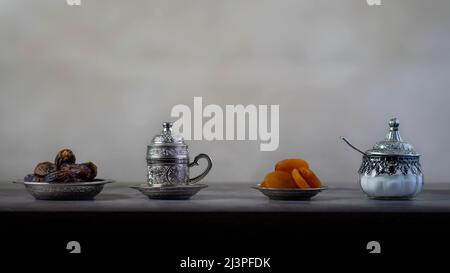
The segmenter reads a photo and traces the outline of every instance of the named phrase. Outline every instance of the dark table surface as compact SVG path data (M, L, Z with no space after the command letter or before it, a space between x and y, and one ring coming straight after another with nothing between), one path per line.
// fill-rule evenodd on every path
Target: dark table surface
M401 252L409 257L418 253L435 255L448 252L446 248L450 243L449 227L450 223L450 184L426 184L423 192L412 201L377 201L368 199L361 191L357 184L345 186L329 183L329 189L321 193L310 201L272 201L246 183L212 183L190 200L184 201L151 200L136 190L130 188L134 183L119 182L107 185L94 201L36 201L25 189L23 185L4 182L0 185L0 221L7 224L0 225L0 234L9 234L1 239L2 248L8 254L35 255L57 255L67 253L66 244L74 239L81 242L83 253L96 257L100 254L109 257L119 254L122 260L125 256L135 261L139 254L147 260L152 257L152 266L177 271L177 265L182 257L190 256L223 258L229 255L263 255L274 259L274 268L298 268L298 257L307 257L313 253L320 253L320 257L336 257L338 251L345 258L368 254L366 243L375 240L381 242L383 253L394 256ZM294 252L279 249L292 249L292 246L303 246ZM40 248L38 253L30 248L31 244Z
M0 211L11 212L19 211L23 212L38 211L46 212L51 211L86 211L91 212L102 211L107 212L114 211L127 212L131 211L158 212L295 212L376 212L400 212L405 213L412 212L416 213L427 212L450 212L450 183L426 184L423 192L413 200L407 201L390 201L370 200L362 192L355 183L353 187L329 184L329 189L321 193L310 201L278 201L270 200L258 191L251 188L252 184L244 183L240 184L232 183L211 183L209 187L201 191L190 200L178 201L151 200L137 191L130 188L133 183L118 182L106 185L103 191L93 201L49 201L35 200L25 189L23 185L6 182L0 182Z

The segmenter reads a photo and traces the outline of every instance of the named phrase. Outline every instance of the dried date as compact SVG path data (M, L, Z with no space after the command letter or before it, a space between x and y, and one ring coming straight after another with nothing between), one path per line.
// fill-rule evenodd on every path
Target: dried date
M60 170L55 172L54 172L47 175L44 179L45 182L48 182L53 183L51 182L57 183L61 183L74 182L75 180L75 179L69 172Z
M41 177L44 177L53 172L57 171L56 165L54 163L50 162L41 162L35 167L34 171L34 175Z
M76 158L73 152L69 149L64 149L59 152L55 158L54 163L50 162L42 162L37 165L34 170L34 173L26 176L24 180L28 182L44 182L57 183L80 182L86 182L93 181L97 175L97 167L94 163L90 162L79 164L75 164Z
M24 181L27 182L42 182L43 180L43 178L41 177L39 177L33 174L28 174L28 175L24 177Z
M92 181L96 178L97 174L97 167L94 163L90 162L86 162L88 163L83 163L80 165L84 165L88 167L91 171L89 178L88 176L88 181Z
M90 165L84 164L66 164L62 166L61 171L68 172L73 178L78 179L85 181L91 181L92 175L93 177L93 172L89 166Z
M55 159L55 163L58 170L65 164L73 164L76 162L76 158L73 152L69 149L62 149L57 155Z

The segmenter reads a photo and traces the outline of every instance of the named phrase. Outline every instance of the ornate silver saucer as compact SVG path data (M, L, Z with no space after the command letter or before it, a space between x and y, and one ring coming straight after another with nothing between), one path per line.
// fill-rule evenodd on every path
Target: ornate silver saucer
M187 200L189 199L201 190L209 186L205 184L178 185L176 186L153 186L146 184L136 186L132 186L131 188L138 190L149 198L151 199L166 200Z
M22 180L13 181L16 183L24 184L29 193L34 197L39 200L91 200L95 198L102 190L105 184L109 183L113 183L115 181L109 180L97 179L91 182L79 182L57 183L35 182L26 182Z
M309 200L316 195L322 191L327 189L327 187L315 188L304 189L296 188L266 188L259 185L251 187L258 190L268 197L273 200L291 200L302 201Z

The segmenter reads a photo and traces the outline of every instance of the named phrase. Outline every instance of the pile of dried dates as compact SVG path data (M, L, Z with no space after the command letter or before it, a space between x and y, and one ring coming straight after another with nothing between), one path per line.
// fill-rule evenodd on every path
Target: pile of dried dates
M97 166L92 162L76 164L76 158L73 152L69 149L62 149L57 155L53 163L51 162L43 162L38 164L35 168L33 174L28 175L23 179L27 182L50 182L59 183L82 182L86 182L93 181L97 175Z

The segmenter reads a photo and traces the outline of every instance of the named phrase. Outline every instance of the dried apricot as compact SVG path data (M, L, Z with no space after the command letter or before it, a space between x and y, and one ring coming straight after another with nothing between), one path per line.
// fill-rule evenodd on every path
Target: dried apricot
M298 169L293 169L292 172L292 176L296 184L299 188L310 188L309 184L308 184L299 172Z
M261 186L269 188L297 188L297 185L292 177L290 173L279 171L275 171L266 175L264 181L261 185Z
M279 161L275 166L275 171L282 171L291 173L293 169L301 169L305 168L308 169L309 167L308 162L302 159L287 159L285 160Z
M268 188L268 183L265 181L264 181L259 185L262 187Z
M316 176L314 172L309 169L303 168L304 169L299 169L299 171L302 177L304 178L311 188L318 188L322 187L322 184L318 177Z

